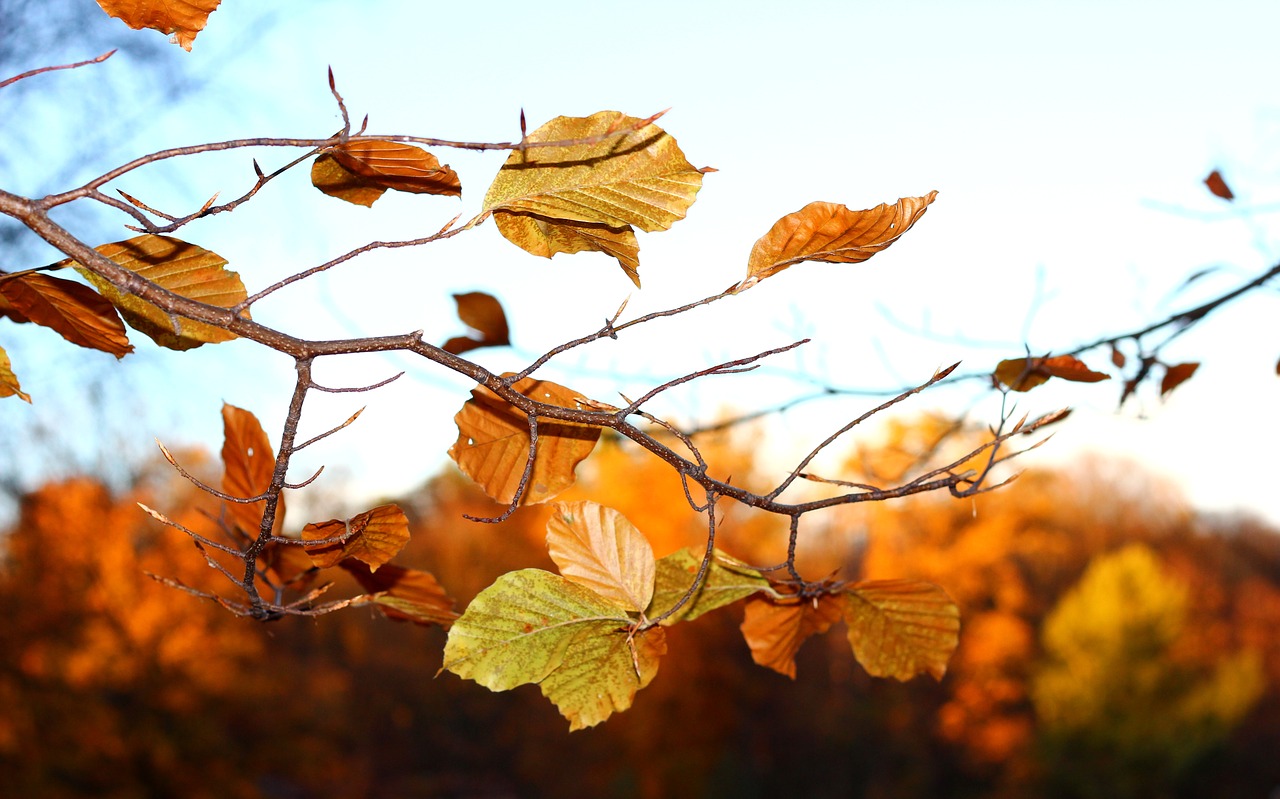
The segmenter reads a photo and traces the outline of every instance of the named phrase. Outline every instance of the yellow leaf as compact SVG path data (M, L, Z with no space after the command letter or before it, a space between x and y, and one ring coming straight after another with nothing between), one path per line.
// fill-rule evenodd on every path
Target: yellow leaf
M665 627L681 621L690 621L706 613L745 598L758 592L769 590L769 581L758 572L716 550L702 585L694 595L673 614L661 622ZM648 618L654 619L672 608L684 597L694 580L701 564L702 553L685 547L657 561L654 596L646 613Z
M569 503L557 503L548 524L546 540L550 554L563 576L594 591L605 599L628 611L641 612L648 606L653 595L656 565L652 549L644 535L621 514L615 510L592 502L581 501Z
M454 419L460 435L448 453L463 472L482 487L487 495L500 503L509 504L513 499L528 461L530 441L528 421L524 413L507 404L487 389L478 386ZM600 435L600 429L592 426L559 422L539 422L538 441L532 474L521 501L522 505L544 503L573 484L575 467L591 453ZM554 383L527 378L512 385L517 392L538 401L569 408L582 408L578 393Z
M113 305L92 289L79 283L38 273L27 273L0 282L0 295L28 321L53 329L69 342L84 347L104 351L121 358L134 349L128 341L125 329Z
M245 499L266 493L270 486L276 463L270 441L257 418L249 411L224 403L222 409L224 428L224 444L221 451L224 468L222 489L225 494ZM266 503L265 499L251 503L226 503L231 521L239 526L249 537L256 537L260 529ZM281 494L276 510L274 530L280 530L284 517L284 498Z
M843 205L825 202L815 202L778 220L754 245L748 260L748 277L740 286L746 288L799 262L816 261L835 263L856 263L864 261L893 244L921 217L937 196L936 190L921 197L901 198L894 205L883 204L869 210L853 211Z
M891 677L904 682L925 671L940 681L945 673L948 661L959 643L959 609L940 587L923 581L903 580L864 581L849 586L841 598L850 643L859 662L871 676Z
M6 351L0 347L0 398L11 396L17 396L30 404L32 398L21 390L19 382L11 367L11 363Z
M560 147L537 147L511 153L486 195L483 208L494 213L502 235L529 252L548 257L558 252L601 251L617 258L630 277L638 283L633 227L648 232L667 229L685 215L701 186L704 171L691 166L672 137L656 126L611 110L583 118L557 117L527 136L529 143L603 138L597 141ZM608 133L630 129L611 137Z
M206 26L207 18L218 6L221 0L96 0L108 15L120 19L135 30L146 28L157 30L165 34L171 34L171 41L189 52L196 35Z
M321 545L305 546L304 549L318 567L329 568L348 558L354 558L368 564L375 571L394 557L410 539L408 519L400 508L393 504L379 506L345 521L336 519L320 523L310 523L305 526L301 536L304 541L317 541L349 534L344 542Z
M246 299L247 294L238 274L224 268L227 262L215 253L171 237L148 234L95 248L104 256L141 277L185 298L220 307L231 307ZM76 268L109 301L119 309L126 322L161 345L171 349L183 350L236 338L235 334L215 326L173 316L155 305L131 294L123 293L108 281L76 263Z
M761 597L752 597L746 601L741 631L751 650L753 660L758 664L772 669L793 679L796 673L795 655L805 640L815 634L825 633L840 617L839 603L831 595L823 595L812 599L801 599L784 603Z

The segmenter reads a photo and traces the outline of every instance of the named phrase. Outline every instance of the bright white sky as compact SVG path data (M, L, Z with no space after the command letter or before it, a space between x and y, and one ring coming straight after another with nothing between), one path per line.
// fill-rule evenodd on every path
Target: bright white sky
M177 144L260 135L323 137L340 125L324 76L330 64L354 117L370 114L370 131L493 141L516 139L521 107L533 128L552 117L615 109L640 117L671 107L663 123L695 165L715 166L687 219L665 234L640 234L642 290L636 293L615 263L595 254L534 259L503 240L491 225L446 243L359 261L255 307L255 318L301 335L387 334L422 329L435 342L460 333L449 294L484 289L504 300L517 348L476 354L491 369L516 368L557 343L593 330L630 294L629 316L707 296L741 279L750 245L779 217L819 198L861 209L938 189L940 198L902 242L862 266L802 264L737 298L571 356L545 375L605 401L643 393L655 381L812 335L814 343L776 361L769 375L716 378L650 408L678 419L711 419L722 408L748 410L805 392L784 374L801 370L835 386L878 389L922 381L937 367L964 359L961 371L982 371L1030 346L1039 353L1139 327L1246 281L1280 258L1280 48L1280 5L1270 2L742 2L551 3L280 2L264 18L261 4L225 0L189 55L171 47L171 68L202 83L177 106L142 94L132 110L147 128L83 172L86 178L142 152ZM1079 411L1035 457L1042 462L1088 449L1127 454L1174 478L1206 509L1249 508L1280 522L1275 453L1280 444L1275 291L1246 299L1164 350L1166 360L1205 360L1200 372L1163 404L1151 392L1117 415L1118 384L1045 386L1022 400L1032 413L1070 404ZM436 152L462 174L464 200L389 194L367 211L311 190L304 167L237 212L190 226L182 235L227 257L252 290L372 239L408 238L433 232L456 213L474 214L503 155ZM468 386L414 361L379 356L322 365L320 379L330 384L370 383L408 366L412 377L369 396L316 400L304 420L304 435L326 429L366 402L371 406L356 427L307 452L294 477L323 461L367 492L392 494L409 489L435 470L456 433L449 422ZM219 448L221 400L254 410L277 438L291 383L290 363L240 342L187 353L143 355L163 365L155 402L182 386L185 405L157 413L138 434ZM247 152L141 172L117 185L153 205L184 213L215 191L234 197L253 181ZM804 447L875 402L847 397L803 407L776 421L784 439ZM110 64L46 79L68 93L91 90L94 74L128 65ZM1210 195L1199 181L1217 166L1239 196L1233 207ZM913 405L967 407L978 393L970 384ZM1222 269L1175 294L1187 276L1210 265ZM282 151L258 157L267 170L285 162Z

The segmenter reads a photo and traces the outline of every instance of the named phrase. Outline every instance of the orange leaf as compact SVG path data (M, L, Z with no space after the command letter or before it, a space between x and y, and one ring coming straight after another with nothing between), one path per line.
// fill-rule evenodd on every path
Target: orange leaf
M1199 367L1200 362L1188 362L1167 366L1161 385L1161 396L1166 395L1191 377Z
M171 34L171 41L189 52L196 35L206 26L207 18L218 6L221 0L96 0L108 15L120 19L134 30L146 28L157 30L165 34Z
M330 151L336 161L350 172L368 179L385 188L405 192L457 196L462 196L459 176L448 165L442 166L434 155L418 147L403 143L378 140L347 142Z
M0 348L0 398L11 396L16 396L30 404L31 397L22 391L18 380L12 369L9 357L3 348Z
M999 382L1015 391L1024 392L1043 384L1051 377L1055 377L1074 382L1096 382L1111 378L1107 374L1090 370L1082 361L1071 355L1061 356L1007 359L1000 362L993 374Z
M462 471L475 481L497 502L508 504L513 500L528 460L530 443L529 426L525 414L503 401L486 388L477 387L454 419L460 435L448 453ZM573 484L575 467L591 453L600 435L599 427L561 422L541 422L538 426L538 441L532 474L521 501L522 505L544 503ZM576 392L551 382L525 378L511 387L518 392L538 401L568 408L583 408Z
M455 337L448 340L442 347L445 351L458 354L478 348L489 346L504 346L510 344L508 324L502 307L498 300L491 295L480 291L453 295L460 320L478 333L479 337Z
M256 416L249 411L224 403L222 409L224 428L224 444L220 453L224 464L223 493L245 499L266 493L270 486L276 463L271 443ZM249 536L256 537L261 526L267 500L261 500L251 503L227 503L231 521L239 526ZM282 494L276 509L274 529L278 530L282 524L284 515L284 499Z
M1111 362L1116 368L1121 369L1126 365L1126 357L1113 343L1111 346Z
M373 572L366 564L354 559L340 561L339 566L350 573L360 584L364 590L377 595L374 600L387 618L398 621L410 621L423 625L436 624L446 628L460 615L454 611L454 603L431 573L404 568L386 563Z
M322 153L312 162L311 177L312 185L327 195L358 205L369 207L386 192L386 188L369 179L348 170L330 153Z
M841 616L840 604L834 596L823 595L814 600L803 600L783 604L757 595L747 600L741 630L757 664L765 666L794 679L796 671L794 658L800 647L809 636L826 632Z
M904 681L926 671L939 681L945 673L947 663L959 643L959 610L940 587L923 581L903 580L864 581L848 586L843 597L843 612L848 630L848 638L858 661L871 676L890 677Z
M274 576L277 585L290 588L297 591L305 590L318 576L318 569L301 547L295 544L286 544L273 541L263 549L258 562ZM277 520L282 517L278 513Z
M69 342L84 347L104 351L121 358L134 349L128 341L124 326L114 306L94 290L82 284L37 273L29 273L0 282L0 294L28 321L53 329Z
M632 227L613 227L602 223L568 222L530 214L494 211L494 220L498 229L505 238L530 253L541 257L550 258L558 253L601 252L616 259L623 270L636 286L640 287L638 255L640 249Z
M224 308L233 306L246 299L247 294L238 274L225 268L227 261L211 251L172 237L148 234L96 247L97 251L120 266L161 287L188 299ZM120 290L108 281L78 263L75 268L109 301L116 307L129 325L152 338L157 344L174 350L184 350L236 338L236 334L219 327L174 316L152 303Z
M835 263L856 263L864 261L893 244L919 219L936 197L937 191L933 191L924 196L900 199L893 205L883 204L869 210L853 211L843 205L825 202L815 202L778 220L767 233L756 242L750 254L748 264L748 277L740 286L746 288L795 264L805 261L817 261Z
M1230 201L1234 199L1234 195L1226 183L1219 170L1215 169L1204 179L1204 183L1212 194L1220 198Z
M375 571L394 557L409 540L408 519L400 508L393 504L379 506L345 521L336 519L320 523L309 523L304 528L301 536L304 541L324 540L347 534L345 541L321 545L304 547L314 563L321 568L329 568L348 558L355 558L368 564Z
M546 541L551 556L563 576L593 591L606 600L628 611L641 612L647 608L654 593L656 564L652 549L646 537L617 510L592 502L580 501L569 503L557 503L548 523Z

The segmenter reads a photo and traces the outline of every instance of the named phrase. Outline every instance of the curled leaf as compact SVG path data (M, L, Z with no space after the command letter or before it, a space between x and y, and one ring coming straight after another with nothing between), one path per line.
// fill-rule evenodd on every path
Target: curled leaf
M0 282L0 294L7 302L7 306L18 312L23 319L54 330L69 342L84 347L107 352L120 358L134 349L128 341L124 326L114 306L94 290L79 283L38 273L27 273Z
M322 154L313 162L311 174L313 185L326 194L369 208L386 190L450 196L462 196L459 176L448 165L442 166L434 155L418 147L404 143L380 140L364 140L343 143Z
M314 563L321 568L329 568L348 558L354 558L368 564L375 571L393 558L404 546L410 537L407 518L402 510L393 504L379 506L344 521L335 519L320 523L310 523L305 526L301 536L304 541L318 541L346 535L341 542L303 547Z
M904 682L921 673L928 673L938 680L943 677L949 659L959 644L959 609L940 587L923 581L903 580L876 580L849 585L841 598L841 607L847 627L849 640L858 661L871 676L891 677Z
M448 340L442 347L445 351L458 354L482 347L493 346L504 346L510 344L508 323L501 304L494 296L483 292L471 292L453 295L460 320L479 335L474 337L455 337Z
M1200 364L1199 362L1186 362L1167 366L1161 385L1161 396L1166 395L1194 375Z
M460 435L448 453L463 472L482 487L487 495L499 503L508 504L514 499L529 457L530 439L528 420L524 413L506 403L486 388L477 387L454 419ZM600 428L586 425L549 421L539 423L536 455L531 476L521 501L522 505L544 503L574 483L576 466L591 453L600 435ZM527 378L512 385L512 389L532 399L567 408L582 408L577 392L551 382Z
M813 202L796 212L779 219L754 245L748 260L747 278L739 286L740 291L803 260L835 263L856 263L864 261L893 244L920 218L937 196L936 190L926 195L900 199L894 204L883 204L867 210L854 211L843 205L826 202Z
M617 510L592 502L581 501L569 503L557 503L548 522L546 541L551 556L563 576L594 591L605 599L628 611L639 612L647 608L654 591L655 559L648 539Z
M172 237L147 234L96 248L103 256L163 288L188 299L224 308L233 306L248 298L244 286L236 272L225 269L227 262L215 253ZM235 334L216 326L178 317L143 299L121 291L108 281L77 263L76 268L109 301L118 309L126 322L164 347L183 350L236 338Z
M30 404L31 400L30 396L22 391L18 380L12 369L10 359L5 350L0 347L0 398L12 396L16 396Z
M454 603L431 573L399 567L388 563L372 571L367 564L355 559L346 559L337 564L353 576L365 591L375 594L374 601L387 618L397 621L409 621L422 625L433 624L448 627L459 616L454 610Z
M1109 375L1091 370L1079 359L1071 355L1007 359L1000 362L994 372L995 379L1013 391L1025 392L1042 384L1052 377L1056 377L1073 382L1095 382L1110 379Z

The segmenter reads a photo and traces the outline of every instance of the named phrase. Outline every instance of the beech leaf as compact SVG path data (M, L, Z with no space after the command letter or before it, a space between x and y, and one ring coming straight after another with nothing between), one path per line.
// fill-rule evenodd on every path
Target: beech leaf
M22 391L18 380L12 369L10 359L6 351L0 347L0 398L16 396L30 404L31 400L30 396Z
M1166 395L1191 377L1200 366L1200 362L1186 362L1167 366L1161 385L1161 396Z
M503 401L486 388L477 387L454 419L460 435L448 453L463 472L480 485L488 496L501 504L509 504L514 498L529 457L529 426L525 414ZM530 481L521 500L522 505L544 503L574 483L576 466L591 453L600 435L600 428L587 425L548 421L539 423L536 455ZM512 385L517 392L539 401L569 408L584 408L577 392L551 382L526 378Z
M637 690L646 686L656 675L659 659L666 651L664 631L657 627L632 634L634 620L618 607L587 588L558 575L532 568L504 574L475 598L450 629L444 652L444 669L498 692L535 682L576 729L591 726L630 706Z
M309 523L303 528L301 536L304 541L317 541L350 534L343 542L303 547L317 567L329 568L348 558L355 558L367 564L375 571L394 557L410 539L407 516L395 504L386 504L359 514L345 521L337 519L319 523Z
M858 661L871 676L894 678L904 682L921 673L928 673L940 681L945 673L948 661L959 643L959 609L940 587L927 582L910 580L876 580L849 585L841 598L849 640Z
M170 41L189 51L196 36L205 27L208 17L218 6L221 0L97 0L98 4L108 15L120 19L131 28L136 30L147 28L171 35Z
M1002 384L1014 391L1024 392L1043 384L1052 377L1056 377L1073 382L1095 382L1110 379L1110 375L1089 369L1084 363L1074 356L1064 355L1060 356L1006 359L1001 361L995 369L994 376Z
M83 347L104 351L121 358L134 349L128 341L124 326L114 306L91 288L79 283L38 273L30 273L0 281L0 295L28 321L54 330L69 342Z
M668 229L686 214L700 188L705 171L691 166L672 137L656 125L611 110L584 117L556 117L527 136L526 141L533 143L601 138L601 140L558 147L538 147L513 151L485 195L484 210L492 212L504 237L535 255L550 257L559 252L600 251L615 257L631 279L639 285L634 228L649 232Z
M750 649L755 662L794 679L796 672L795 656L802 644L812 635L824 633L841 617L840 602L833 596L824 594L813 599L778 602L762 597L752 597L746 601L741 631Z
M436 624L447 628L458 617L452 600L430 572L404 568L390 564L384 564L372 572L368 565L356 559L346 559L337 564L355 578L364 590L374 594L374 601L387 618L397 621L409 621L422 625Z
M826 202L814 202L780 219L754 244L748 260L747 278L738 286L742 290L795 264L805 261L817 261L833 263L859 263L892 245L920 218L937 196L936 190L923 196L899 199L895 204L883 204L867 210L854 211L843 205Z
M448 340L442 347L445 351L458 354L482 347L510 345L508 322L500 302L493 296L483 292L471 292L453 295L460 320L479 335L475 337L455 337Z
M581 501L568 503L557 503L548 522L546 540L550 555L563 576L591 590L627 611L640 612L648 606L654 592L655 560L652 549L646 537L618 511L592 502Z
M716 550L702 585L694 595L672 615L662 620L662 624L668 626L681 621L690 621L706 613L770 588L768 580L759 573ZM654 619L674 607L685 595L695 579L702 560L702 553L686 547L660 559L657 563L654 595L646 614L647 618Z
M1234 195L1219 170L1215 169L1204 179L1204 183L1212 194L1224 200L1231 201L1234 199Z
M388 189L411 193L462 196L459 176L448 166L442 166L434 155L414 145L381 140L366 140L341 144L318 156L312 167L312 181L314 186L326 194L368 207Z
M246 299L247 294L238 274L225 268L227 261L215 253L171 237L147 234L96 248L102 255L161 287L186 298L214 306L231 307ZM118 308L126 322L164 347L183 350L236 338L235 334L218 327L171 315L157 306L134 295L123 292L93 272L76 263L76 268L109 301Z
M270 486L276 463L273 450L268 437L254 414L238 407L224 403L222 409L224 428L224 442L221 452L224 469L222 484L223 493L245 499L266 493ZM227 503L230 517L247 535L256 536L260 528L267 501L260 500L252 503ZM275 530L282 525L284 513L284 499L282 494L276 509Z

